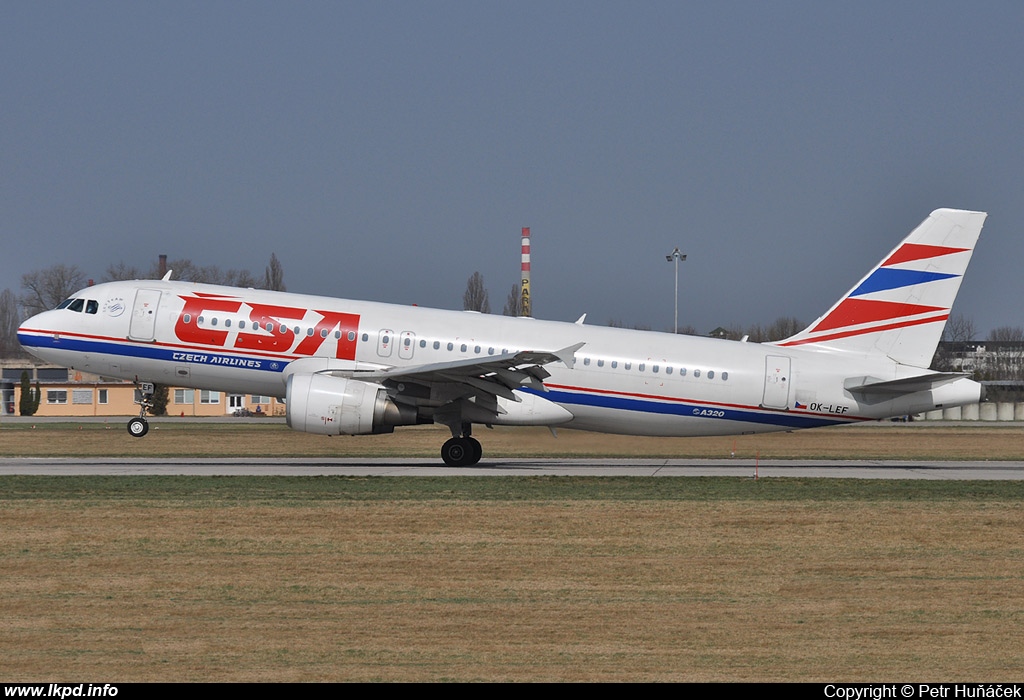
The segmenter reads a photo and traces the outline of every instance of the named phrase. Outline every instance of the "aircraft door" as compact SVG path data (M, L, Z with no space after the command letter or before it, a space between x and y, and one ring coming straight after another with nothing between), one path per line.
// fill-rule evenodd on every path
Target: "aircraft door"
M394 346L395 335L393 331L389 329L383 329L379 332L377 352L379 357L390 357Z
M783 356L769 355L766 359L766 366L763 398L761 406L765 408L789 409L789 397L791 381L791 358Z
M133 340L150 341L155 340L155 331L157 319L157 313L161 294L159 290L139 289L136 294L129 330L129 338Z
M408 331L403 331L400 336L399 353L399 358L407 360L412 359L413 357L415 346L415 333Z

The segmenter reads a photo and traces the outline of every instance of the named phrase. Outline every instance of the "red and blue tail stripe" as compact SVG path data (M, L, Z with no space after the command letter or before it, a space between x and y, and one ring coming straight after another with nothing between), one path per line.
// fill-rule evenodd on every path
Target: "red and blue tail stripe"
M919 367L928 367L955 298L985 218L985 213L943 209L935 211L894 250L824 315L799 334L775 344L782 346L804 346L869 354L883 354L901 363Z

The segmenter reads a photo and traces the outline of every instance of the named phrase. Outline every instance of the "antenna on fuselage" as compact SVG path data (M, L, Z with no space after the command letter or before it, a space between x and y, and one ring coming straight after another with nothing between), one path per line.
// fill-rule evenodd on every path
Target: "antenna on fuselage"
M165 275L160 279L163 281L170 281L173 270L168 270Z

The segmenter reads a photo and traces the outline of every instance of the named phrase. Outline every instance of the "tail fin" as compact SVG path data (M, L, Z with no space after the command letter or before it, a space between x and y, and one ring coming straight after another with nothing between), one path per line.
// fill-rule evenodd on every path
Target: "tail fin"
M938 208L878 265L825 314L800 333L774 344L780 346L802 346L863 354L883 354L899 363L924 368L930 364L985 220L987 213Z

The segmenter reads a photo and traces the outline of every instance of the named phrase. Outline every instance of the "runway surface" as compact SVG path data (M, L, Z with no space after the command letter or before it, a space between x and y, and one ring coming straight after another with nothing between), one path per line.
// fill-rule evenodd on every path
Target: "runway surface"
M0 475L195 475L218 476L244 475L285 476L400 476L409 477L462 476L596 476L679 477L720 476L743 478L801 477L810 478L915 479L951 480L1024 480L1024 462L998 461L931 461L921 462L882 460L805 460L692 459L486 459L474 467L450 468L433 460L389 458L315 458L213 458L205 459L61 458L0 458Z

